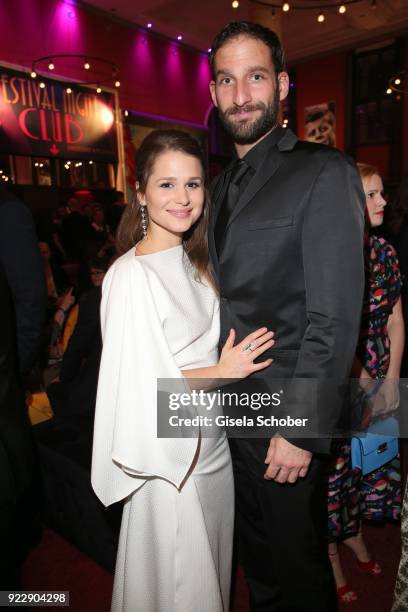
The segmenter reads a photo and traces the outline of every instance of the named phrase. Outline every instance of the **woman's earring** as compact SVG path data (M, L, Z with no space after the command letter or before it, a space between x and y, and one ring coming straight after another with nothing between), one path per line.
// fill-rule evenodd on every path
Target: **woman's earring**
M147 239L147 228L148 224L147 209L146 205L141 205L141 221L142 227L143 239Z

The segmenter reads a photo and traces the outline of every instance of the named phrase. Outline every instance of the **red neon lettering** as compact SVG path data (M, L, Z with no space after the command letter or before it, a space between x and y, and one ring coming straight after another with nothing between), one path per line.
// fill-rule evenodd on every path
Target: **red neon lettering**
M74 120L72 116L67 114L64 119L65 119L65 132L66 140L67 144L75 144L81 141L84 135L81 126ZM75 129L76 131L76 139L75 136ZM73 128L72 133L71 128Z
M19 124L20 128L27 137L32 138L30 139L40 140L40 137L33 134L28 130L26 123L26 118L28 113L38 110L34 108L27 108L22 111L19 116Z

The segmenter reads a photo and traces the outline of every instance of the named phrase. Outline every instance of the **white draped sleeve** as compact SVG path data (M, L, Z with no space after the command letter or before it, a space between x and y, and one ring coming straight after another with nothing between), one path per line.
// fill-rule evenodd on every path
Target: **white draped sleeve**
M190 469L197 449L198 439L179 438L169 439L157 438L157 378L177 379L179 384L188 386L175 362L167 341L143 266L133 254L126 254L111 267L104 280L101 308L101 319L103 346L98 385L95 419L92 467L92 485L97 495L106 506L125 498L143 485L147 478L155 477L165 479L179 488Z

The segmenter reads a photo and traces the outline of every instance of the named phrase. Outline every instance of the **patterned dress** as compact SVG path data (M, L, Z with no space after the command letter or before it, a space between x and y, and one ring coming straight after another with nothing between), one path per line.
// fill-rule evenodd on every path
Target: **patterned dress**
M377 521L387 519L398 520L400 516L401 494L399 457L363 477L359 469L351 469L350 441L335 442L332 468L329 475L328 498L329 526L329 542L348 538L358 533L361 518ZM371 235L366 242L365 256L366 264L366 286L360 335L356 353L359 360L372 377L378 379L385 377L390 363L390 341L387 331L388 319L400 295L401 287L401 280L398 262L394 248L382 238Z

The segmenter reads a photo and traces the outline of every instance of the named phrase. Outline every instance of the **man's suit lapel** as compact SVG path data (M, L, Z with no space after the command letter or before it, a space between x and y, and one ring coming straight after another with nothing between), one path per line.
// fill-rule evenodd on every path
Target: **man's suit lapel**
M276 128L282 130L282 136L278 143L265 158L262 164L257 170L255 175L239 199L230 216L227 226L227 228L254 197L256 194L276 172L282 162L284 157L281 152L293 149L298 139L291 131L281 128Z
M220 176L216 183L212 193L211 199L213 204L212 208L213 214L213 227L215 227L216 221L222 204L225 198L226 193L228 186L229 181L227 180L233 167L236 162L235 157L228 165Z
M210 258L213 264L217 277L218 275L218 271L219 263L218 256L215 244L215 238L214 233L216 221L225 197L226 191L228 187L228 182L227 178L232 167L235 162L235 160L229 164L219 177L215 184L211 194L211 206L209 228L209 246Z

